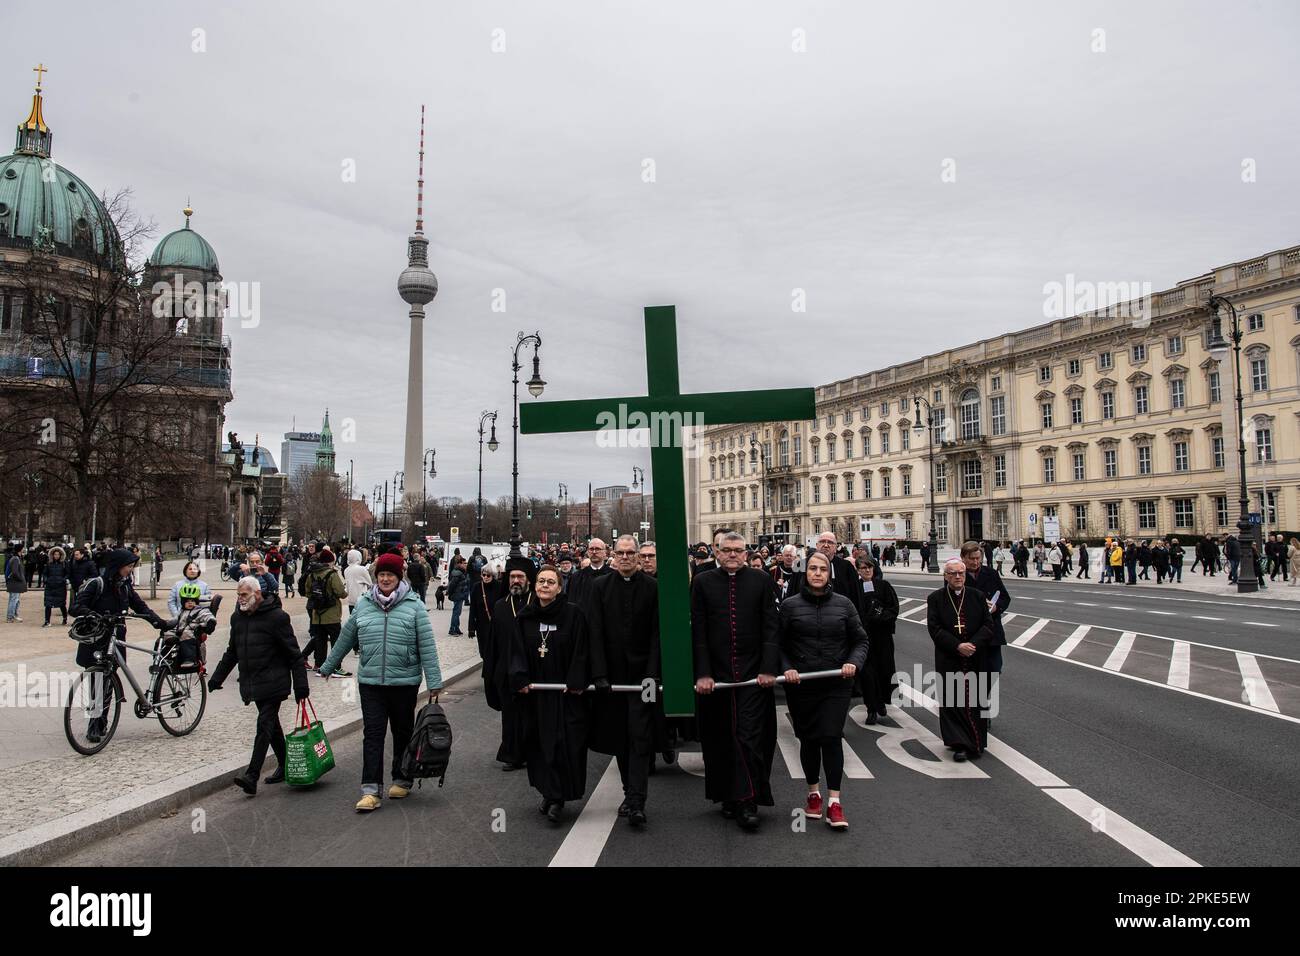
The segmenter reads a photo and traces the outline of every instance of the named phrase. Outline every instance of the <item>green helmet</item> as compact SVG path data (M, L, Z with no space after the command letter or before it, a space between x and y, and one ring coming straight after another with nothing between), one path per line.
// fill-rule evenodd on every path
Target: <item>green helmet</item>
M197 601L201 599L202 593L200 587L195 583L190 582L181 585L179 589L178 596L181 601L193 600Z

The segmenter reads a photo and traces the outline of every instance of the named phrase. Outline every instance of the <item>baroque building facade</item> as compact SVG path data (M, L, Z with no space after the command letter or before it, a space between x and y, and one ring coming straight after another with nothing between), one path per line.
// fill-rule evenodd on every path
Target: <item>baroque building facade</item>
M1142 538L1232 533L1240 514L1233 354L1219 363L1209 354L1211 295L1228 299L1239 313L1249 509L1260 516L1266 532L1300 528L1300 250L1297 246L1221 267L1139 300L1075 315L817 387L817 421L707 427L696 438L702 444L688 471L691 540L708 540L717 528L735 528L754 541L761 532L784 532L799 543L830 529L842 540L864 538L924 540L930 528L930 453L933 448L935 528L939 541L1039 539L1053 516L1063 538L1095 540L1113 534Z

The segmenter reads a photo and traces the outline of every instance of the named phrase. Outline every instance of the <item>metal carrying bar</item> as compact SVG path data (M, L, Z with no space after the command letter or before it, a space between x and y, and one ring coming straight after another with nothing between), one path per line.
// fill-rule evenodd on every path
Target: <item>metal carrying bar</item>
M841 669L800 673L800 681L820 679L843 676ZM567 685L556 683L534 683L528 685L528 690L551 691L565 691L569 689ZM757 686L757 678L746 681L733 683L715 683L714 690L726 690L752 686ZM639 693L644 689L639 683L629 685L611 685L608 691L619 693ZM785 677L782 673L776 677L776 683L783 684L787 682ZM592 692L596 690L595 685L587 685L586 691ZM662 683L657 687L662 691Z

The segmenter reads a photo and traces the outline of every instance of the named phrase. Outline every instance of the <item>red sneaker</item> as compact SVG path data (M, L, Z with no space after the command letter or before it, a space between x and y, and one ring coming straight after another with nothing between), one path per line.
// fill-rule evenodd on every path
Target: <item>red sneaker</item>
M836 801L829 804L826 814L826 823L833 828L840 829L847 829L849 825L845 819L841 803Z
M820 793L816 792L810 792L807 797L805 812L806 817L810 819L822 819L823 813L823 802Z

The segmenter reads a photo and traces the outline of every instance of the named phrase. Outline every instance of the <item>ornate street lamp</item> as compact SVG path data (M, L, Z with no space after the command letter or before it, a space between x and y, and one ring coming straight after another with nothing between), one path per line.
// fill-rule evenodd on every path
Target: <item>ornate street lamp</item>
M531 343L534 350L533 361L533 375L527 383L528 392L535 398L541 395L546 383L541 379L539 369L539 350L541 342L539 331L527 336L520 330L514 351L512 364L513 378L513 407L512 440L513 465L512 470L512 509L510 551L510 557L521 557L521 540L519 532L518 463L518 433L519 429L518 398L519 372L521 368L519 357L520 348Z
M1258 589L1253 552L1255 540L1255 526L1251 523L1246 475L1246 453L1241 358L1242 331L1239 316L1233 303L1223 297L1212 295L1207 302L1211 315L1211 328L1208 346L1209 355L1221 366L1229 351L1229 343L1222 335L1220 309L1225 306L1231 316L1230 335L1234 357L1238 435L1239 497L1238 541L1241 555L1237 573L1238 593L1255 593ZM1266 498L1262 506L1267 513L1268 503Z

